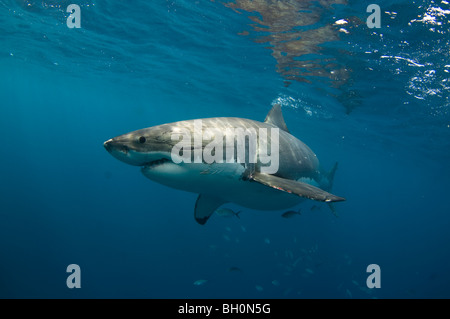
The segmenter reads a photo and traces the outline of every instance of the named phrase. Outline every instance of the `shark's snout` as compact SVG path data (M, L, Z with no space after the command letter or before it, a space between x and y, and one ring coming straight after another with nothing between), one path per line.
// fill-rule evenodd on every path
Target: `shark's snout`
M128 154L128 153L130 149L125 143L118 141L114 139L110 139L106 141L105 140L104 145L105 149L110 153L114 153L118 152L126 154Z
M148 164L162 159L161 154L153 152L145 143L146 141L141 138L143 134L138 134L139 138L134 134L123 134L125 135L118 136L108 140L103 143L105 149L114 157L121 161L126 163L130 165L139 166L143 166Z
M114 139L108 139L110 140L105 141L103 145L104 145L105 149L110 152L112 148L113 140Z

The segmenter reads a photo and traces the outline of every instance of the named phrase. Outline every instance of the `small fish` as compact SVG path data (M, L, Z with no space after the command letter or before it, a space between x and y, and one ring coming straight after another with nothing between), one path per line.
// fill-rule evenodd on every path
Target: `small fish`
M299 209L298 211L294 211L292 210L284 212L281 216L284 218L291 218L297 215L301 215L301 210Z
M223 235L223 239L227 241L230 241L231 240L229 236L227 235Z
M284 294L285 296L291 293L292 289L293 288L289 288L287 289L283 292L283 296Z
M242 211L234 212L233 210L226 208L220 208L215 211L219 216L224 217L230 217L235 216L240 219L239 215L241 212Z
M308 268L307 268L304 270L310 274L314 274L314 271Z
M193 284L197 286L203 285L208 281L204 279L198 279L200 280L196 280Z
M265 238L264 241L266 244L270 244L270 239L269 238Z
M346 289L346 293L350 300L351 298L352 300L352 294L349 289Z
M280 282L277 280L273 280L272 283L274 286L280 286Z
M263 287L258 285L255 285L255 289L260 292L263 291Z
M357 286L359 286L359 283L357 281L353 280L352 279L352 283Z
M292 264L295 268L296 266L302 259L302 257L298 257L293 263L294 264Z
M316 210L320 210L320 207L316 205L313 205L310 210L312 211Z
M242 270L240 268L232 266L233 267L228 268L228 272L242 272Z
M294 256L292 252L293 251L287 250L285 252L285 256L291 259L295 258L294 257Z

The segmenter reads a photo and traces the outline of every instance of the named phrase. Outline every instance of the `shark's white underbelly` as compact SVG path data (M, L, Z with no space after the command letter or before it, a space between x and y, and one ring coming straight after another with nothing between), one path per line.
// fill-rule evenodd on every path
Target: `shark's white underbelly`
M222 199L226 202L232 202L248 208L260 210L279 210L288 208L296 205L304 199L301 197L274 189L256 182L242 179L242 175L244 172L244 167L239 164L227 164L221 163L217 164L190 164L176 165L169 162L165 164L152 167L145 167L141 170L145 176L154 181L165 185L174 188L195 193L207 195Z

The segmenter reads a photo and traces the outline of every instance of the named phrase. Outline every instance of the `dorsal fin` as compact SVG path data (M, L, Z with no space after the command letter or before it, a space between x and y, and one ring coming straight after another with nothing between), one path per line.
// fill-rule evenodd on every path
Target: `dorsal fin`
M267 123L272 124L285 131L289 133L289 131L284 120L281 109L281 105L279 104L275 104L269 112L266 117L264 122Z

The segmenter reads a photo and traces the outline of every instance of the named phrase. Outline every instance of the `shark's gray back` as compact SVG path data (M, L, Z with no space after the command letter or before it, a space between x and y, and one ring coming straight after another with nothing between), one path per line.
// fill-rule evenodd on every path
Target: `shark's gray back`
M274 175L285 178L292 179L297 179L303 177L314 178L318 176L319 162L314 152L304 143L286 131L272 124L248 119L231 117L219 117L215 118L209 118L201 119L202 127L202 132L211 128L220 130L224 133L228 129L242 128L244 130L253 128L258 136L259 141L259 128L265 128L267 132L268 146L268 150L270 150L271 137L271 133L270 129L278 128L279 136L279 169ZM199 120L189 120L161 125L160 127L167 126L171 127L175 126L189 130L193 135L194 129L194 122ZM204 139L202 145L203 149L212 140ZM261 163L257 163L254 169L258 172L260 171ZM227 146L224 141L224 157Z

